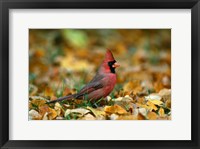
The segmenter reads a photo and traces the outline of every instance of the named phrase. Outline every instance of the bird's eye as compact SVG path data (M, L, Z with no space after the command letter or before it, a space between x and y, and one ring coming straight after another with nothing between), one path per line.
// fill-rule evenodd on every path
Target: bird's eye
M110 61L108 62L108 66L112 67L112 65L117 61L113 60L115 61Z
M108 62L108 65L111 66L112 64L112 62Z

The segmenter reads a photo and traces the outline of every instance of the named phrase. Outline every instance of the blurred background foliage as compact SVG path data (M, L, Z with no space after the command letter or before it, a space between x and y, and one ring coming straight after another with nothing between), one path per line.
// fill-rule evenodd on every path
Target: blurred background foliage
M153 92L158 92L164 88L171 88L171 29L29 29L29 96L45 96L52 100L58 97L71 94L81 89L85 83L89 82L95 74L102 61L107 48L112 50L114 57L121 66L116 72L118 77L117 84L114 91L112 92L111 97L117 97L132 93L132 94L140 96L149 94Z

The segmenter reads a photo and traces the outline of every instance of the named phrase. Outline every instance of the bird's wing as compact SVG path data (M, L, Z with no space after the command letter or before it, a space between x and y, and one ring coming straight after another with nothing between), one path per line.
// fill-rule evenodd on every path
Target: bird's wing
M99 74L95 75L95 77L88 83L96 82L102 80L104 77L104 75L100 74Z
M103 83L102 85L101 80L105 77L102 75L96 75L88 84L81 89L79 93L78 93L76 98L77 98L86 94L88 94L94 91L103 87Z

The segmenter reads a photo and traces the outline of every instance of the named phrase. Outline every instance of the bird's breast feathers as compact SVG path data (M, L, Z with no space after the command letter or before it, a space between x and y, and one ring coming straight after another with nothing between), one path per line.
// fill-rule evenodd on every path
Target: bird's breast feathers
M106 83L104 85L107 91L110 92L112 91L116 83L116 74L110 73L111 74L107 74L105 78L104 76L103 83Z

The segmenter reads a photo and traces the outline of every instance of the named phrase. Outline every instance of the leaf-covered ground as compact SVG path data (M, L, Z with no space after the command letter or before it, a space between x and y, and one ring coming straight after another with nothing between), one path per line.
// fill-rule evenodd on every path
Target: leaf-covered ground
M29 119L32 120L171 120L171 35L170 30L82 30L67 30L30 30L29 33ZM106 47L112 49L115 58L121 67L116 70L117 76L117 83L114 90L107 98L92 102L85 100L79 100L65 101L57 103L47 104L47 101L54 100L60 97L72 94L78 92L86 83L90 81L95 74L104 56Z

